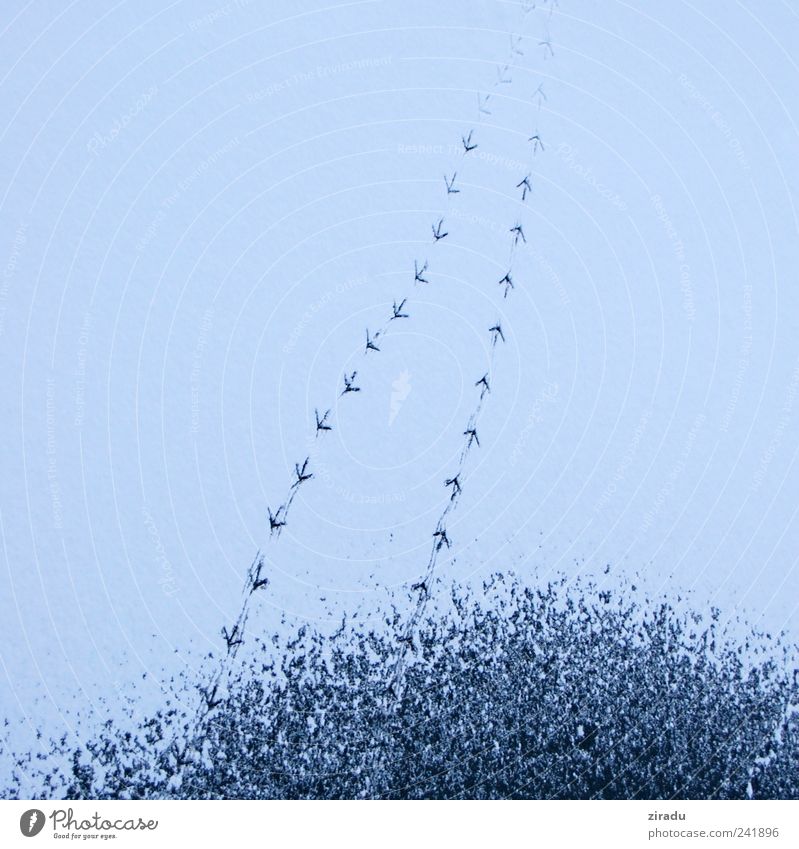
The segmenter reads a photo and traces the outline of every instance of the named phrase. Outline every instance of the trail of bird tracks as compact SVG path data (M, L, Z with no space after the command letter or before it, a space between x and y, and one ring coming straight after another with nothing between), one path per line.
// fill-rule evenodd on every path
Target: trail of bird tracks
M491 390L498 342L506 342L501 324L498 319L488 330L491 336L488 370L474 384L479 393L475 407L468 420L463 435L464 439L455 473L444 482L450 489L450 497L439 517L433 534L432 545L425 571L411 589L418 594L416 602L399 639L401 646L389 689L397 701L401 695L402 683L409 656L415 649L414 636L426 609L431 593L431 587L441 554L451 548L452 542L447 532L448 519L460 502L466 477L467 460L472 450L480 446L477 428L486 400ZM497 284L503 288L503 300L515 289L514 262L518 250L527 243L523 221L518 219L508 230L510 236L507 271ZM508 70L517 57L524 55L521 47L525 37L521 35L511 35L509 59L499 67L494 87L513 84ZM489 106L493 97L491 93L484 95L478 94L478 123L482 122L484 116L491 114ZM530 181L532 175L529 171L514 187L521 191L521 198L524 203L533 188ZM544 147L537 124L528 142L531 146L531 157ZM465 157L477 147L472 130L461 139ZM540 83L533 96L537 103L536 119L546 96ZM548 26L545 37L537 46L547 48L550 55L554 55ZM535 7L535 3L524 3L523 14L525 18ZM451 184L447 179L447 199L453 195ZM552 0L549 9L550 18L557 0ZM443 226L443 216L436 226ZM457 171L451 179L454 184Z
M463 444L454 474L444 482L450 494L435 527L430 555L421 579L411 587L419 596L403 631L396 666L388 691L398 695L416 629L424 613L441 551L450 549L452 542L447 534L447 519L457 507L462 496L468 457L479 445L478 422L491 389L497 345L506 340L500 323L496 321L488 330L491 336L488 370L474 382L478 397L463 434ZM231 627L223 626L224 653L214 671L199 689L202 698L182 741L175 740L169 748L175 762L174 780L179 782L181 769L190 757L199 754L203 725L221 702L238 653L245 640L247 622L255 594L268 586L269 580L265 573L265 556L259 549L248 570L243 587L241 607ZM366 329L364 356L378 354L383 341L396 321L411 318L411 313L406 311L414 289L420 285L430 285L434 270L427 256L414 260L413 279L404 295L393 301L391 311L374 330ZM449 235L445 221L461 195L462 175L468 164L470 155L480 146L479 137L474 128L461 135L462 152L452 171L444 176L445 198L436 220L431 223L433 247ZM520 34L511 34L508 55L497 67L496 78L488 94L478 93L477 126L491 113L491 104L501 87L513 85L511 69L524 54L522 45L528 37L523 34L530 13L536 9L536 3L526 0L521 5ZM274 513L268 506L269 540L276 541L288 523L290 512L301 487L314 479L310 455L295 465L295 475L282 502ZM514 261L519 246L527 243L522 222L517 220L509 230L510 240L507 272L498 282L506 299L516 286L513 277ZM324 414L315 409L315 437L321 437L335 428L330 419L332 408L324 408ZM362 392L357 380L358 370L345 374L339 397ZM516 186L525 202L532 189L529 171ZM530 140L533 156L544 147L537 126ZM546 97L540 84L533 96L539 113ZM537 44L554 55L547 26L545 38ZM543 4L551 16L558 0L549 0Z

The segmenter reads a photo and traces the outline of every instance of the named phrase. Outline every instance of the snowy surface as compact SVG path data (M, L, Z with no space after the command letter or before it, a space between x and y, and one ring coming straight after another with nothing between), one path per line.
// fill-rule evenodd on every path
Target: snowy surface
M0 176L0 355L3 367L2 418L0 699L15 741L29 747L35 727L57 735L102 694L111 704L134 691L155 701L160 680L221 645L220 627L236 616L247 566L260 547L273 582L252 612L249 628L269 633L285 614L328 627L357 606L364 619L391 587L401 592L422 573L481 375L488 367L490 326L500 319L507 341L498 347L477 450L471 454L440 577L479 578L495 570L547 573L634 575L655 592L694 590L697 603L799 638L799 439L799 287L797 117L799 16L789 4L599 2L568 0L526 14L513 2L250 2L23 4L10 1L2 10ZM302 487L279 541L270 541L266 508L280 505L297 463L310 453L315 479ZM515 288L505 300L497 282L507 270L510 227L522 217L527 239L514 258ZM405 296L410 319L393 322L376 351L364 354L365 328L379 328ZM314 410L330 407L333 432L314 438ZM344 372L355 370L363 391L339 398ZM429 285L413 283L414 260L429 262ZM460 138L472 128L480 148L464 158ZM443 215L449 236L434 245L430 226ZM443 176L456 170L461 192L447 197ZM530 170L533 189L523 205L516 185ZM510 33L522 33L524 56L510 56ZM478 92L492 93L489 116L478 112ZM498 83L497 67L508 60L510 83ZM547 148L532 155L535 130Z

